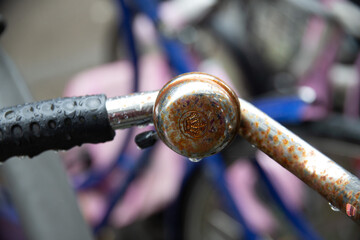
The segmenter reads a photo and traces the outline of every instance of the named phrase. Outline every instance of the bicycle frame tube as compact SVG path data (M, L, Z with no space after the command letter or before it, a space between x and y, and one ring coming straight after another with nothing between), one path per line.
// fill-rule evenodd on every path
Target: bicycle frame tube
M252 144L271 157L281 165L323 196L334 206L343 212L354 221L360 223L360 180L304 141L293 133L244 100L240 99L241 111L241 125L239 130L239 134Z

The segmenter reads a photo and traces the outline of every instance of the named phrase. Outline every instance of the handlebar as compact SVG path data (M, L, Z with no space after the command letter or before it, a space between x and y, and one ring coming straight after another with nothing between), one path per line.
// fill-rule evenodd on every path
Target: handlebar
M299 178L324 197L334 206L343 212L355 222L360 223L360 180L314 148L251 104L237 97L233 90L218 78L204 73L187 73L177 77L167 84L159 91L139 93L108 99L103 95L56 99L52 100L16 106L0 110L0 161L4 161L10 157L21 155L33 156L49 149L67 149L83 143L93 143L109 141L113 139L116 129L121 129L154 123L159 138L169 147L176 152L188 157L198 159L217 153L226 147L231 142L237 133L272 158Z
M296 135L262 112L251 104L243 100L239 99L242 107L241 112L241 123L238 134L272 158L328 200L330 204L334 206L343 212L355 222L360 223L360 180L333 161L308 144Z
M115 134L109 122L106 106L106 99L105 95L97 95L93 96L86 96L80 97L62 98L25 104L7 108L0 110L0 161L2 162L11 157L25 155L32 157L39 154L44 151L52 149L57 150L66 150L78 145L85 143L98 143L112 140Z

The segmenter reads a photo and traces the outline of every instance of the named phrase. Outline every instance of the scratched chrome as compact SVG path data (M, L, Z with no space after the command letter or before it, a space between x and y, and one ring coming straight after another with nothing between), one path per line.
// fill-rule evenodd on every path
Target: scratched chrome
M222 150L233 140L237 133L240 122L240 107L238 99L234 91L222 81L215 77L204 73L187 73L177 77L165 85L160 91L154 107L154 125L161 140L170 148L176 152L184 156L195 159L200 159L214 154Z
M156 99L158 95L158 91L152 91L150 92L136 93L130 95L112 98L107 99L106 104L106 108L108 112L108 116L111 125L113 129L123 129L128 128L134 126L143 126L148 124L152 122L153 108Z
M262 151L271 157L327 199L331 204L339 209L356 222L360 224L360 180L301 139L297 136L246 101L239 99L241 106L241 122L239 130L239 134Z

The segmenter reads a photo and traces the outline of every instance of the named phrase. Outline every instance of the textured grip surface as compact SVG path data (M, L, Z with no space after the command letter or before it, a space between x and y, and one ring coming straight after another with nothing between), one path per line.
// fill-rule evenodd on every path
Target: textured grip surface
M110 125L105 104L106 100L105 95L97 95L93 96L88 96L56 99L16 106L0 110L0 161L4 161L10 157L15 156L34 156L46 150L52 149L57 150L65 150L84 143L98 143L112 140L115 134Z

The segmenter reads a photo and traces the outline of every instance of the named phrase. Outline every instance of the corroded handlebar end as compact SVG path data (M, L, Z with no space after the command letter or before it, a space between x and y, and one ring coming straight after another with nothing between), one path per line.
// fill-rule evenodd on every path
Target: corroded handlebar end
M155 103L153 114L155 127L161 140L169 147L176 152L182 155L195 160L203 158L217 153L223 149L233 140L237 133L240 123L240 104L237 96L234 91L221 80L211 75L198 72L194 72L181 75L168 82L160 91Z

